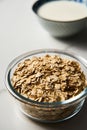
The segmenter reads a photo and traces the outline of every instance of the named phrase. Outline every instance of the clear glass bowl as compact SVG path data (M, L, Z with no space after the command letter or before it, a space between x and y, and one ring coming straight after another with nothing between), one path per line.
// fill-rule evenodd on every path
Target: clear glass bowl
M83 58L82 57L66 51L62 51L55 49L40 49L42 50L37 50L23 54L20 56L14 59L8 66L5 76L5 83L7 88L10 93L14 98L15 101L18 106L19 110L25 115L33 119L35 119L39 121L46 122L59 122L68 119L72 117L79 112L83 105L86 97L87 95L87 88L84 89L81 93L74 97L70 99L60 102L46 103L34 101L24 97L15 91L14 88L11 83L11 79L14 71L18 64L22 61L26 59L30 58L34 56L42 56L47 54L54 55L61 55L59 56L66 58L64 57L78 61L80 63L81 67L87 77L87 61Z

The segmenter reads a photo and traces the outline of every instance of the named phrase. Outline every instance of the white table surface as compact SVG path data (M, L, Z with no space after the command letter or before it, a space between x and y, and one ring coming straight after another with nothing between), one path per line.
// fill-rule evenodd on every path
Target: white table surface
M86 58L87 58L87 28L80 33L80 34L68 39L56 39L50 36L42 27L38 22L38 21L35 15L32 11L31 7L35 0L0 0L0 130L35 130L33 129L40 130L83 130L81 129L87 130L87 104L86 102L82 110L73 118L69 120L62 123L52 124L45 124L36 122L29 119L27 119L22 116L16 111L14 103L7 91L4 84L4 76L6 69L7 66L12 59L21 54L25 52L37 49L46 48L55 48L64 50L69 50L73 52L75 52L81 55Z

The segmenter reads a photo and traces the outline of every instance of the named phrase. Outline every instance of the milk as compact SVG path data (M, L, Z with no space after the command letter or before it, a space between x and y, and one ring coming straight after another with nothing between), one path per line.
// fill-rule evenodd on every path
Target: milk
M38 10L38 15L44 18L49 20L60 21L72 21L81 19L87 17L87 8L84 4L73 1L53 1L49 2L41 6Z

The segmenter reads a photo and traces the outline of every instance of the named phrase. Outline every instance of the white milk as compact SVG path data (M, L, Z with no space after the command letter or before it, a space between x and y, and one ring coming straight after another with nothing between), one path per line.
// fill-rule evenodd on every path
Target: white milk
M41 6L38 10L38 15L42 17L50 20L59 21L70 21L77 20L82 18L87 17L87 7L83 4L77 2L71 1L51 1L53 2L49 2Z

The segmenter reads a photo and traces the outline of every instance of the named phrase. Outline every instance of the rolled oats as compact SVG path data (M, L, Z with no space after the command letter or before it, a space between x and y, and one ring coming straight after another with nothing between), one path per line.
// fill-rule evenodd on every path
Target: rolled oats
M69 60L56 55L53 56L49 55L44 55L46 56L38 57L34 57L30 59L26 59L26 60L18 64L17 68L16 69L13 74L12 79L12 84L15 90L19 93L25 97L35 101L42 102L54 102L63 101L75 96L83 90L86 86L86 79L84 74L81 70L79 63L76 61Z

